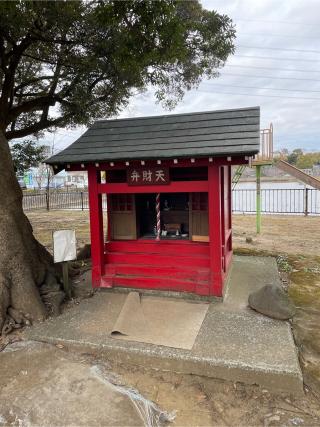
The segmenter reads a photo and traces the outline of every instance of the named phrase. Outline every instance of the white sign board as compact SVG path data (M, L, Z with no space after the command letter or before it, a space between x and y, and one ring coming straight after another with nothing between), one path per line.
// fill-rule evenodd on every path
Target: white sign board
M55 263L74 260L76 259L76 239L75 230L59 230L53 232L53 243L54 261Z

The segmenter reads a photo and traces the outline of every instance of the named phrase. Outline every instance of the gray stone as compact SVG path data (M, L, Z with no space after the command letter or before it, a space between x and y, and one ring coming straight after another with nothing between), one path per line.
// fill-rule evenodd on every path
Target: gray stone
M291 301L286 293L282 290L280 286L269 284L264 286L259 290L250 294L248 299L249 305L252 309L269 317L282 320L287 320L293 317L296 311L295 307Z

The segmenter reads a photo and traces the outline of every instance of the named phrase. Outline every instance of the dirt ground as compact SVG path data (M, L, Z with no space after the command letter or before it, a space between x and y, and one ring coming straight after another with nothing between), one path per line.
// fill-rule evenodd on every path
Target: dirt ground
M7 347L1 354L0 375L0 425L35 426L92 426L143 426L142 421L127 396L116 391L110 383L104 384L96 374L94 363L88 363L87 359L81 355L64 352L52 345L28 341L16 343Z
M54 210L50 211L42 210L34 210L26 213L33 227L35 236L41 243L49 249L52 250L52 235L53 231L61 229L75 229L76 231L77 243L78 247L82 247L86 243L90 243L89 218L89 211L61 210Z
M146 398L152 400L163 409L167 411L177 411L174 425L181 426L320 426L320 337L319 333L320 315L320 249L320 217L267 216L263 217L261 234L258 238L255 233L255 216L235 215L234 220L234 248L241 254L272 254L276 256L284 285L297 306L298 311L292 325L299 352L305 383L305 395L297 397L283 394L275 394L259 387L251 386L188 375L182 375L150 370L146 368L120 365L108 365L108 361L103 361L108 367L110 374L119 376L124 384L135 388ZM70 228L76 229L79 247L89 241L88 212L53 211L51 212L29 212L28 216L32 223L36 237L47 247L52 248L52 233L55 229ZM0 403L0 425L18 425L17 420L9 410L9 419L4 417L5 409L9 407L6 397L3 381L7 378L7 383L14 383L21 396L29 390L22 387L24 379L23 366L20 372L7 372L7 377L0 376L0 389L4 390ZM77 362L89 367L97 362L94 357L84 354L73 355L68 349L62 348L63 358L77 358ZM66 376L65 385L70 393L71 401L80 397L73 393L84 393L85 387L82 377L81 387L70 385ZM20 401L17 409L17 413L21 413L23 406ZM252 243L246 243L246 237L252 237ZM50 384L50 369L46 375ZM30 408L30 403L26 402L26 408ZM90 399L86 406L90 408ZM100 425L98 421L91 425ZM59 410L60 402L55 408ZM66 421L63 425L71 424ZM34 387L38 384L35 380Z
M306 217L302 216L266 215L262 217L262 233L257 237L255 227L255 215L233 215L233 238L234 248L245 248L257 250L264 250L277 253L316 255L320 254L320 216L310 216ZM70 228L76 229L77 238L79 247L90 241L89 224L89 216L88 211L65 211L59 210L55 211L38 211L26 212L33 226L36 237L46 246L52 248L52 232L57 229ZM252 237L253 243L246 243L246 237Z
M140 426L157 427L164 423L147 423L145 417L143 422L128 397L113 389L110 383L137 390L145 400L155 402L159 409L175 415L174 426L184 427L205 426L316 426L320 424L318 399L310 392L303 396L277 395L257 386L245 386L241 384L167 372L163 372L125 365L112 365L101 356L78 352L74 353L66 347L31 342L14 343L1 353L0 376L0 425L29 426L68 426L72 425L87 426ZM142 405L142 413L149 413L148 406Z
M300 254L315 256L320 255L320 216L310 216L306 217L302 216L268 215L263 215L262 220L261 233L258 237L256 233L256 228L255 215L233 215L233 240L234 248L247 248L257 250L263 250L277 253ZM252 237L253 243L246 243L246 237Z

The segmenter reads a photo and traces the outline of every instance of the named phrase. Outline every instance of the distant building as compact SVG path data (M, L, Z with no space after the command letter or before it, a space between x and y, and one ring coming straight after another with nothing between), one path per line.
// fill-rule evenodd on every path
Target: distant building
M24 183L26 188L31 189L45 189L48 185L48 173L49 175L49 188L59 188L64 187L65 181L65 172L63 171L56 175L52 175L49 170L45 165L41 165L37 168L32 168L27 172L25 174L23 178Z
M88 179L87 172L85 171L76 171L74 172L67 172L65 178L65 186L67 187L82 188L86 188L88 185Z
M43 153L45 158L47 158L51 156L52 154L52 149L50 145L43 145Z

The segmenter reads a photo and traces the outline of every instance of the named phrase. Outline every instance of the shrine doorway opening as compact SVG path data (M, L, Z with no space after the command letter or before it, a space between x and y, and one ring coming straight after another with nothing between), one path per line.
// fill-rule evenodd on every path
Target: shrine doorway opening
M189 193L162 193L160 196L160 207L161 231L160 240L188 240L189 238L190 197ZM136 215L137 221L137 232L138 238L156 238L157 234L156 223L156 194L152 193L150 194L136 194L135 197Z

